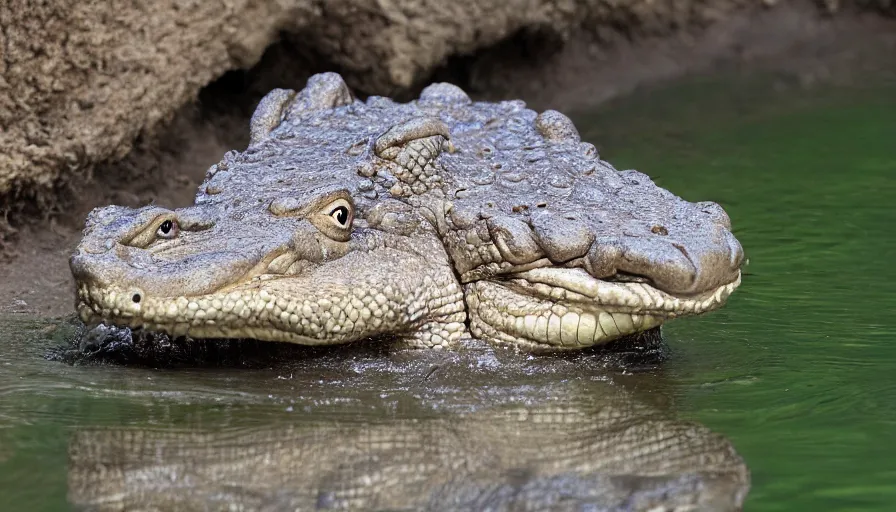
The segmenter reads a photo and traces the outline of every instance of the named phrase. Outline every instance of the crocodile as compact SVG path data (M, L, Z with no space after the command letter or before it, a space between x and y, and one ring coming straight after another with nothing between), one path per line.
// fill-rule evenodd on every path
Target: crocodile
M583 141L572 121L557 110L534 112L521 101L475 102L458 86L441 82L424 88L416 100L400 103L384 97L355 98L338 73L314 74L301 91L274 89L261 100L250 121L250 144L243 152L231 151L209 168L192 205L184 208L106 206L92 211L70 264L77 288L76 307L82 320L195 338L253 339L323 346L387 336L408 347L450 349L469 337L532 352L577 349L594 346L658 327L669 319L719 309L740 283L743 252L724 209L714 202L689 202L656 185L645 173L619 169L601 159L594 145Z

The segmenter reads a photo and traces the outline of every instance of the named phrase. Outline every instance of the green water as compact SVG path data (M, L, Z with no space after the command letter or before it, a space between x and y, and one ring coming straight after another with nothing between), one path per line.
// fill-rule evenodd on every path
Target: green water
M677 354L665 367L680 412L727 435L747 461L754 479L747 510L891 510L896 500L896 87L871 87L861 90L771 92L761 87L732 90L730 85L709 81L643 94L609 107L595 116L581 116L584 138L600 142L603 156L622 168L638 168L652 175L658 183L689 200L713 199L725 206L748 258L743 285L720 314L670 324L665 331Z
M674 321L665 331L673 356L659 368L633 375L605 368L591 359L505 361L426 356L333 356L259 369L143 369L114 366L70 366L42 360L47 348L59 343L64 330L53 319L0 318L0 510L69 510L70 453L74 432L100 427L208 432L302 425L312 420L334 423L422 420L503 407L534 407L558 398L586 409L616 389L678 418L696 421L729 438L749 466L753 479L745 510L889 510L896 499L896 284L896 237L896 180L896 87L883 85L856 90L779 90L739 80L706 80L640 93L596 111L573 115L585 139L597 143L603 156L620 168L634 167L651 175L661 185L690 200L716 200L726 208L749 259L742 285L725 309L704 317ZM451 374L453 365L473 368L467 373ZM433 371L440 384L428 388Z

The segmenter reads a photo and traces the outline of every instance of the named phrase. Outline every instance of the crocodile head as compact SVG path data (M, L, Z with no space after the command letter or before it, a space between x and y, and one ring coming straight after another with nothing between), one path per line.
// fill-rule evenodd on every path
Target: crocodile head
M728 215L715 203L689 203L654 185L648 177L634 171L619 172L598 158L594 146L580 141L572 122L557 112L534 113L520 102L474 103L458 88L443 83L428 87L417 101L401 105L380 97L354 101L341 78L333 73L313 76L303 91L274 90L263 99L252 119L250 145L244 152L230 152L208 172L193 206L181 209L104 207L93 211L70 265L78 286L77 308L84 322L104 322L197 337L252 338L308 344L340 343L378 335L393 335L415 346L447 347L466 334L530 350L577 348L601 343L658 326L672 317L701 313L720 307L739 282L743 252L731 233Z

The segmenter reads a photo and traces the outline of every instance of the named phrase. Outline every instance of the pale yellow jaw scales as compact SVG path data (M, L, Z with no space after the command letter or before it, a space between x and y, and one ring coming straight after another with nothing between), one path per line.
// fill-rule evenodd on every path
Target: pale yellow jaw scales
M84 322L103 321L113 324L164 332L174 336L186 335L199 338L250 338L267 341L280 341L308 345L331 345L381 335L399 337L409 347L441 349L455 344L466 332L462 289L450 272L443 272L433 278L425 274L416 282L391 285L360 283L354 286L324 287L297 286L285 279L254 279L241 289L194 297L154 298L135 288L128 289L100 288L83 284L79 286L79 312ZM143 298L136 304L131 298L138 294Z
M465 295L470 316L472 335L498 343L515 346L529 350L557 350L581 348L605 343L623 336L647 330L662 324L665 320L679 316L701 314L721 307L729 295L740 283L740 279L706 293L687 298L675 297L643 283L621 283L601 281L590 276L582 269L540 268L518 274L503 282L479 281L466 285Z

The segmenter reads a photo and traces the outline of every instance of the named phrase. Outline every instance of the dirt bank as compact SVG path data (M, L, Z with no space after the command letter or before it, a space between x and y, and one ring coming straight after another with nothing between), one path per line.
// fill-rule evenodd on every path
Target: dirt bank
M590 25L570 21L571 11L553 5L556 11L493 15L483 18L501 26L490 35L460 35L437 30L421 40L402 31L402 45L392 36L378 42L379 56L394 55L395 59L371 57L373 49L352 38L343 41L345 56L312 41L325 38L350 12L332 13L338 2L327 8L295 6L280 13L276 29L258 29L259 18L274 15L249 1L241 7L256 10L248 23L231 3L227 10L210 12L196 6L182 12L181 20L201 20L202 34L163 22L165 8L150 14L149 27L165 26L162 48L149 53L128 53L126 44L110 54L91 54L87 68L80 68L76 58L59 69L53 64L78 49L79 36L67 36L65 53L41 53L39 43L31 53L17 53L24 43L10 43L10 7L0 7L5 39L0 104L0 190L5 190L3 210L19 215L15 243L6 243L7 259L0 267L0 312L18 311L54 315L71 311L72 291L66 260L78 238L84 216L94 206L112 203L138 206L152 202L175 207L189 204L206 168L228 150L246 146L248 119L259 97L274 86L299 88L310 73L326 69L341 70L359 94L392 92L407 97L428 77L460 83L479 98L521 97L537 108L583 109L645 85L722 67L778 72L784 82L800 87L832 81L854 80L866 72L886 72L896 48L896 21L850 12L831 17L813 4L794 2L767 8L752 8L744 3L693 2L683 13L663 5L622 12L589 7ZM124 8L121 19L98 18L121 29L98 40L132 44L134 20ZM48 66L37 82L24 69L28 55L32 66ZM158 28L137 30L145 45ZM399 23L380 11L377 23ZM71 6L65 14L97 15ZM107 66L101 76L89 74L93 65ZM132 58L126 67L116 58Z

